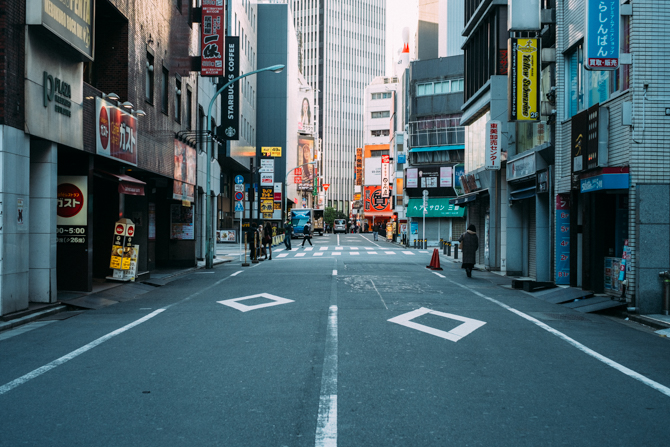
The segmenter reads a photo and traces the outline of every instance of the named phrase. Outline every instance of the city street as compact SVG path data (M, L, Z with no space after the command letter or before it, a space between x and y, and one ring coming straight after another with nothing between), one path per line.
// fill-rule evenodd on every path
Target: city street
M409 250L382 240L374 242L371 234L329 235L312 238L313 248L294 238L291 252L277 246L271 260L245 267L236 261L186 275L135 299L61 320L42 321L0 333L0 446L127 446L217 445L228 446L657 446L670 444L670 341L641 326L602 315L582 314L505 286L510 279L477 270L469 279L456 263L442 261L442 271L427 269L433 250Z

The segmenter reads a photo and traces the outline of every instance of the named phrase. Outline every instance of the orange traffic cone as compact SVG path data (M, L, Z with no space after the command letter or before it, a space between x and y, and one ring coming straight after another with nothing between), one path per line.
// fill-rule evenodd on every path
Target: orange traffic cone
M437 248L435 250L434 248L433 256L431 260L431 264L426 268L431 268L431 270L443 270L440 266L439 252Z

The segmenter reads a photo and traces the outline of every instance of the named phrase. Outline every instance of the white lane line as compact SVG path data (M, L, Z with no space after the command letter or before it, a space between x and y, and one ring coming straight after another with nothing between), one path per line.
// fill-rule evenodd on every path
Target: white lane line
M315 252L313 256L322 256L325 254L322 252Z
M507 310L533 323L539 327L554 335L586 354L594 358L628 376L670 397L670 388L652 380L612 360L596 352L559 331L536 319L501 302L469 288L452 280L446 279L450 282Z
M364 237L362 238L379 248L383 248L381 246L377 244L373 241L372 241L366 237L365 236L361 236Z
M382 296L378 290L372 279L370 279L371 282L374 288L381 300L383 304L386 309L387 311L388 309L388 308Z
M429 251L419 251L420 254L429 254Z
M284 253L276 256L279 258L287 257L290 254L286 253Z
M306 256L306 253L304 252L300 252L302 253L298 253L294 256L297 257L302 257Z
M337 447L337 384L338 362L337 349L338 351L338 334L337 305L332 305L329 309L328 325L323 369L317 423L315 439L315 447Z
M433 273L439 277L444 278L446 277L436 272L431 272Z
M414 255L414 253L410 251L402 251L403 254L412 255Z
M243 272L242 270L240 271L238 271L230 275L231 277L236 276Z
M332 252L332 256L333 254L334 256L336 255L340 255L343 253L339 252Z
M333 270L333 271L332 275L335 276L337 276L337 270Z
M358 255L361 253L357 252L350 252L351 255Z
M90 350L110 339L120 334L129 330L161 313L167 309L159 309L121 328L107 334L82 347L24 375L0 387L0 395L4 394L21 385L65 363Z
M340 238L338 233L337 238L337 244L339 247L340 243Z

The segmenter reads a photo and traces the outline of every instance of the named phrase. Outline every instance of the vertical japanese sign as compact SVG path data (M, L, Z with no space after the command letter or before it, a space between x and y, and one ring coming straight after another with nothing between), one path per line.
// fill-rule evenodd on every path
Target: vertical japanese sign
M87 194L87 186L88 180L86 176L58 176L57 197L57 242L60 244L85 244L87 235L87 215L88 211Z
M509 115L510 121L540 121L540 62L539 39L520 39L510 38L510 58L509 95Z
M356 164L355 181L355 185L360 186L362 185L362 148L357 148L356 151Z
M173 200L179 200L194 201L194 195L196 180L196 162L197 158L195 149L177 140L174 140L175 150L174 148Z
M568 194L558 194L556 197L556 242L555 255L556 275L555 280L557 285L570 285L570 203Z
M137 165L137 119L132 115L115 106L111 105L101 98L97 96L96 101L96 153L108 157L114 158L133 165Z
M221 127L227 140L239 140L239 81L231 84L222 95L223 118ZM229 82L239 76L239 36L225 36L225 61L224 82Z
M501 121L491 120L486 123L485 146L486 152L485 169L490 170L500 170L501 166L500 160L501 156L500 139Z
M201 76L223 76L224 72L224 34L224 9L223 0L203 0L202 5L201 47Z
M585 68L591 70L615 70L619 65L619 50L620 44L619 40L620 26L619 8L620 0L586 0L586 43Z
M389 155L382 155L381 160L381 185L382 197L386 198L390 197L390 164Z

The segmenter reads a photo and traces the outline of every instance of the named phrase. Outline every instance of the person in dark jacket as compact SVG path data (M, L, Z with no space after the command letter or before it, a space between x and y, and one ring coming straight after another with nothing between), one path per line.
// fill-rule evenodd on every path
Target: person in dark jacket
M472 277L472 270L476 261L476 252L478 249L478 237L476 233L476 229L474 225L470 225L465 233L463 233L459 239L462 249L462 266L466 271L467 277Z
M250 226L251 227L247 230L246 237L247 243L249 246L251 259L254 261L257 259L256 242L257 226L254 221Z
M285 233L285 237L284 242L285 242L286 250L291 250L291 240L293 232L293 226L290 220L287 220L284 226Z
M270 222L265 222L263 229L263 246L265 250L267 260L272 260L272 248L273 232L273 228ZM268 257L269 254L269 259Z
M304 226L303 231L304 236L302 244L303 247L305 243L305 241L309 242L310 246L312 246L311 239L311 222L309 219Z

